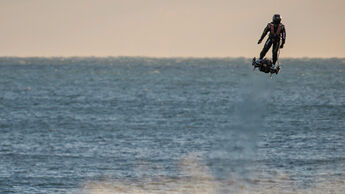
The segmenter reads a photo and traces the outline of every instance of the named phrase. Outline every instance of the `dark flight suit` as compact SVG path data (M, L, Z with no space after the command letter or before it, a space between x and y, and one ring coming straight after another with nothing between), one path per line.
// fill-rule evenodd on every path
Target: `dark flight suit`
M278 58L279 45L282 49L285 43L286 35L286 33L285 28L283 24L275 24L271 22L271 23L268 24L264 30L262 35L258 43L262 43L261 42L264 38L268 32L270 32L269 37L266 42L260 54L260 59L263 59L267 52L273 44L272 52L273 64L275 64ZM282 40L282 44L280 46L280 40Z

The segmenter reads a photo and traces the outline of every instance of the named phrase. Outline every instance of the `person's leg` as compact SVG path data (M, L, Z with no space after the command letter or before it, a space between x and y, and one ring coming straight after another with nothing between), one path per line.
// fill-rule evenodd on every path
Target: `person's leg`
M278 59L278 53L279 49L280 41L277 41L273 43L272 53L273 61L273 65L275 65Z
M267 39L267 41L266 41L264 46L260 54L260 59L263 59L270 48L272 44L272 43L271 39Z

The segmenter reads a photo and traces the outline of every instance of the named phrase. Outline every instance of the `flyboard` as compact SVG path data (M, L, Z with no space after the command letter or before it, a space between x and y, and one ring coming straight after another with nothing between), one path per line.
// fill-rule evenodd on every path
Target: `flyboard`
M272 61L266 58L262 59L261 62L258 62L255 57L254 57L252 61L253 71L257 68L262 72L266 73L270 73L270 77L272 78L272 74L278 74L280 71L280 66L277 64L274 69L271 68L272 64Z

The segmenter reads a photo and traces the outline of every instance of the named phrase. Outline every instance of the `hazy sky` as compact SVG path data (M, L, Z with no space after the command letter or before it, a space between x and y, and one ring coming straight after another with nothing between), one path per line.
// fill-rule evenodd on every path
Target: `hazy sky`
M285 47L281 52L281 57L345 57L345 0L0 0L0 56L144 56L167 57L176 56L189 57L237 57L242 56L247 57L258 56L263 44L257 45L258 40L264 28L271 20L273 14L280 13L287 30L287 38ZM267 55L271 57L271 50Z

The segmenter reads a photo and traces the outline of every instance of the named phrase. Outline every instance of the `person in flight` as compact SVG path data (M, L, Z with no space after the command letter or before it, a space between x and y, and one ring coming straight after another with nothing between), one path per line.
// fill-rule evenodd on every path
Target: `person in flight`
M275 14L272 19L272 22L267 25L264 30L258 42L259 45L267 34L270 31L269 36L265 43L265 44L260 54L260 58L257 61L257 63L261 63L262 58L263 59L270 48L273 44L272 53L273 63L271 68L274 69L276 63L278 59L278 54L279 48L283 48L285 43L286 36L286 32L285 27L281 22L281 17L279 14Z

